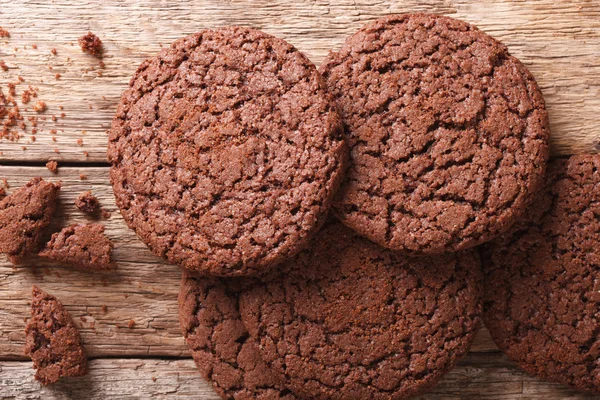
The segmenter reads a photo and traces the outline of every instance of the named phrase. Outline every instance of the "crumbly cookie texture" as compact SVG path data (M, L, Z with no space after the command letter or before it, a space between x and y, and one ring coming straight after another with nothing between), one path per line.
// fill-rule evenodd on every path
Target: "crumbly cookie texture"
M99 206L99 202L96 196L93 195L91 191L85 191L79 195L75 201L76 207L81 211L89 214L93 214L98 210Z
M12 263L18 263L20 259L29 254L35 254L38 250L43 233L49 224L56 207L56 203L61 184L47 182L38 177L33 179L24 186L17 189L9 195L0 199L0 253L6 253Z
M419 394L436 383L468 350L480 325L481 297L481 275L478 254L472 250L432 257L410 258L383 248L365 239L339 223L334 223L319 233L309 247L292 261L282 264L282 274L241 292L240 299L240 313L244 324L252 337L256 339L264 359L274 372L283 375L287 387L302 398L337 399L378 399L403 398Z
M249 335L241 320L238 307L238 296L242 286L239 282L208 277L201 277L184 272L179 298L179 318L185 339L198 368L205 379L211 381L217 393L224 399L293 400L297 398L283 385L283 379L268 368L262 359L256 343Z
M467 23L446 17L426 14L392 15L368 24L347 40L339 52L331 54L319 68L336 100L346 127L351 154L351 166L335 204L335 212L349 227L385 247L420 254L435 254L461 250L486 242L507 231L525 209L541 185L548 153L549 126L543 98L535 80L521 62L511 56L504 45Z
M54 297L44 292L37 286L33 286L32 291L31 318L26 325L26 341L25 354L32 358L36 370L35 379L46 385L56 382L62 377L71 376L81 376L88 373L87 360L79 333L70 316L61 303Z
M109 136L108 158L112 165L110 172L117 203L127 223L156 254L187 269L222 276L258 275L300 251L322 224L341 180L347 155L340 118L320 76L312 63L292 46L282 40L252 29L239 27L204 31L182 38L153 58L142 63L122 97Z
M59 232L53 234L51 239L39 254L42 257L58 262L64 263L79 268L89 270L106 270L114 267L111 257L113 245L109 238L104 233L105 229L104 225L97 223L90 224L76 224L66 227Z
M497 345L526 371L541 378L570 385L578 389L600 394L600 278L600 202L600 155L582 155L550 161L546 178L546 184L526 213L509 232L483 247L485 295L484 320Z

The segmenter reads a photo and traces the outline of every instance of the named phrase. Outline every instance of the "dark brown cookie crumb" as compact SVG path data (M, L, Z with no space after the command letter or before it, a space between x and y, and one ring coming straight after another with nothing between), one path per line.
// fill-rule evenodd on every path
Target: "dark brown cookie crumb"
M96 196L94 196L90 190L85 192L81 193L75 201L75 205L80 211L91 214L96 212L99 206L99 202Z
M10 33L5 29L1 27L0 28L0 38L8 38L10 37Z
M484 321L498 347L527 372L544 379L569 385L579 390L600 394L600 219L600 155L575 155L567 159L556 159L549 162L545 185L525 214L513 227L510 232L485 245L482 250L484 270Z
M129 320L128 324L127 325L128 328L131 329L135 326L135 321L133 320Z
M44 292L35 285L32 289L31 318L27 324L25 332L26 336L25 354L32 358L36 370L35 379L46 385L56 382L62 377L71 376L81 376L87 374L88 370L86 357L79 332L71 317L60 302L54 297Z
M88 270L106 270L115 267L111 260L111 256L113 245L104 233L105 228L103 224L94 223L92 224L77 224L66 227L59 232L53 234L51 239L39 254L42 257L55 261L67 264L77 268Z
M49 224L56 207L56 202L61 185L47 182L38 177L33 179L23 187L17 189L12 193L0 201L0 252L8 254L11 261L15 263L28 254L36 252L44 231Z
M82 180L87 180L87 175L83 174L80 174L79 179Z
M6 72L7 71L9 70L8 66L6 65L5 61L1 60L0 61L0 69L1 69Z
M52 160L46 163L46 168L53 173L56 174L58 170L58 164L56 161Z
M51 52L53 55L57 55L57 51L56 48L52 48Z
M102 209L101 212L102 217L105 219L109 219L111 217L111 213L109 211Z
M102 42L96 35L89 31L86 35L81 36L78 40L78 42L82 50L97 57L102 55Z

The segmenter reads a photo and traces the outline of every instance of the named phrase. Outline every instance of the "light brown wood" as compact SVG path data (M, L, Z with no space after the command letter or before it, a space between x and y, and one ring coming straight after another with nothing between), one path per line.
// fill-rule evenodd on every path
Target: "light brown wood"
M22 400L113 399L190 399L213 400L219 399L208 383L201 378L192 360L118 359L99 359L90 361L90 371L87 376L66 379L50 387L43 387L34 380L30 361L8 361L0 362L0 399ZM418 397L422 400L469 399L509 400L518 399L540 400L561 399L591 400L596 397L579 394L562 386L540 381L522 374L503 356L496 354L476 354L465 359L426 395Z
M153 255L128 227L115 207L109 180L107 168L60 168L57 176L42 167L0 167L0 179L6 177L11 189L22 185L35 175L50 180L62 182L59 207L49 231L55 231L68 224L96 220L86 216L75 208L73 201L82 191L91 190L98 197L103 208L112 212L109 220L100 219L106 226L106 233L115 245L113 256L119 268L113 273L90 273L59 265L34 257L24 261L23 265L14 267L4 255L0 255L0 359L25 359L23 352L25 319L30 315L29 304L31 285L36 283L45 290L59 298L71 314L81 331L88 354L92 357L145 356L166 356L173 357L188 356L187 348L183 342L178 322L177 297L181 273L177 267L164 263L161 259ZM485 352L498 350L484 329L479 335L472 351ZM127 325L131 319L136 323L131 329ZM81 172L87 176L86 180L80 181ZM102 305L106 305L107 313L102 312Z
M600 147L600 84L600 2L585 0L484 1L466 0L403 0L344 0L226 1L221 0L165 2L157 0L137 1L108 0L104 1L37 0L25 1L0 0L0 21L12 34L9 40L0 39L0 59L4 59L10 68L9 73L0 72L0 87L22 75L28 84L40 87L40 98L48 103L47 117L60 114L59 105L64 106L65 118L55 123L48 121L33 144L24 138L18 143L0 141L1 160L41 160L54 159L85 162L105 162L106 133L120 95L133 72L142 60L153 55L179 37L201 29L226 25L243 25L255 27L288 40L319 64L330 50L337 50L345 39L367 21L392 13L424 11L447 14L471 22L508 45L512 53L524 61L536 77L546 97L552 125L552 147L554 155L597 151ZM97 59L81 52L75 40L90 29L102 38L105 50L103 76L98 76L99 64ZM56 143L51 140L50 129L59 129ZM53 47L57 49L56 57L49 52ZM58 81L54 77L56 72L62 75ZM83 146L76 144L81 137ZM30 48L35 42L37 50Z

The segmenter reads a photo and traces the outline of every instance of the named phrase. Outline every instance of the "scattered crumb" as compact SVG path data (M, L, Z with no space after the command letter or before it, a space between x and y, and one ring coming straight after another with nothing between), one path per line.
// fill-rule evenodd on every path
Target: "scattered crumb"
M81 316L80 319L82 322L87 322L87 318L85 316Z
M47 106L45 102L43 101L39 101L34 105L33 110L39 113L40 112L44 112L47 108Z
M27 148L26 146L22 146L22 150L24 151L28 149Z
M36 137L34 136L30 136L30 140L33 142L37 141L36 140Z
M55 129L53 129L49 132L53 135L56 135L57 134L57 130Z
M9 187L8 180L5 178L3 178L2 181L4 185L4 186L7 190Z
M99 64L100 68L105 68L105 63L102 61L100 61Z
M151 378L153 382L156 382L157 380L157 378L153 376Z
M87 107L90 109L93 109L92 105L91 104Z
M8 38L10 37L10 33L5 29L1 27L0 28L0 38Z
M66 116L66 115L64 112L60 114L60 117L64 119ZM61 109L62 111L62 106Z
M83 141L80 137L77 141L77 143L79 146L83 146Z
M80 180L87 180L87 176L84 174L80 174L80 177L79 175Z
M57 142L57 138L54 136L53 135L52 140L53 142Z
M33 43L35 44L32 44L32 48L34 49L38 49L38 48L37 44Z
M85 157L89 157L89 152L85 151L83 153Z
M60 73L56 73L55 76L55 78L56 80L60 79L61 75Z
M56 153L60 153L59 149L57 148L55 148L54 151Z
M51 160L46 163L46 168L53 173L56 174L58 170L58 163L55 161Z
M109 219L111 217L111 213L110 212L103 209L102 208L101 213L103 218L105 219Z
M0 68L4 71L8 71L9 69L5 62L6 61L0 60Z
M61 104L59 107L60 110L63 110L64 108Z
M17 96L16 95L16 85L13 83L8 83L7 85L8 87L9 95L13 97Z
M97 197L93 195L91 191L88 191L81 193L75 201L76 207L81 211L87 213L94 213L98 209L99 203Z
M52 115L51 118L52 121L55 122L57 121L57 119L56 115Z
M131 329L135 326L135 322L134 320L130 320L127 325L129 329Z
M103 313L107 313L107 309L108 310L106 305L103 304L101 307Z
M27 104L30 102L31 98L31 92L28 90L24 90L26 91L23 91L21 96L21 100L23 104Z
M86 35L82 36L78 39L78 43L83 51L98 57L102 55L102 42L96 35L89 31Z
M53 48L51 51L51 52L53 55L57 55L57 51L56 48Z
M20 82L24 82L26 80L20 76L17 77L17 78Z

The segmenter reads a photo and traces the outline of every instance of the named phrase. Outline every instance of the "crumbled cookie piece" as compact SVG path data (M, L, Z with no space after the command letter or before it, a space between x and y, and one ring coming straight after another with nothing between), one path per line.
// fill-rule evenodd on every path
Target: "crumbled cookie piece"
M60 188L60 184L49 183L38 177L33 179L23 187L17 189L12 193L0 201L0 252L8 254L10 260L15 264L27 254L36 252L44 231L49 224L56 207L56 202Z
M81 36L78 40L78 42L82 50L97 57L102 55L102 41L96 35L89 31L86 35Z
M53 173L56 174L58 170L58 164L56 161L52 160L51 160L46 163L46 168Z
M45 248L39 254L40 256L55 261L67 264L77 268L88 270L106 270L114 267L111 258L113 246L112 242L108 239L104 233L104 225L96 223L90 224L77 224L71 225L52 235L51 241L47 243Z
M79 332L69 314L60 302L55 297L43 292L38 286L33 286L32 291L31 318L27 324L25 332L26 336L25 354L32 358L36 370L35 379L46 385L56 382L62 377L71 376L81 376L87 374L88 370L86 357Z
M90 190L85 192L81 193L75 201L76 207L81 211L87 213L93 213L97 211L99 206L99 202L96 196L94 196Z

